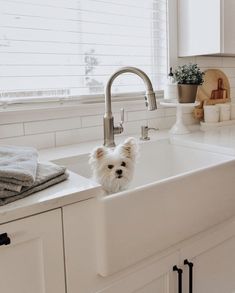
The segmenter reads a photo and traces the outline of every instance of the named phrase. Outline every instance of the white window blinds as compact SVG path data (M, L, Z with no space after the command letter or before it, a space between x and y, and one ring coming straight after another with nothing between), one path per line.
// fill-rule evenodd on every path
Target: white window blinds
M167 69L167 0L19 0L0 0L0 99L43 96L84 95L98 94L103 93L105 84L110 74L122 66L137 66L146 72L152 80L156 90L162 88ZM136 92L144 90L144 86L137 76L127 74L118 78L113 87L113 92Z

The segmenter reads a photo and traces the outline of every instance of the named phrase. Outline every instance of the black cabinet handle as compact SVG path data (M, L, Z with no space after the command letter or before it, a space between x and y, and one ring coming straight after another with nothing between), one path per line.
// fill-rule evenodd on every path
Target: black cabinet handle
M173 265L173 271L176 271L178 274L178 293L182 293L182 278L183 270L179 268L175 265L174 267Z
M184 261L184 265L188 265L189 269L189 293L193 293L193 263L189 261L186 259Z
M9 245L11 242L10 238L9 238L7 233L2 233L4 234L0 234L0 246L5 245Z

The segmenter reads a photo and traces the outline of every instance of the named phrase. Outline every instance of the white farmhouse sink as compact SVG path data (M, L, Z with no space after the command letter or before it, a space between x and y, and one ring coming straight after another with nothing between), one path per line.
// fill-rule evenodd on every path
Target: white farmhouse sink
M167 248L235 215L235 162L232 157L215 153L180 146L172 145L166 139L161 141L145 142L140 145L140 156L136 168L134 179L129 189L123 192L107 196L97 198L97 216L96 221L97 229L97 272L103 276L109 275ZM71 170L81 175L89 178L91 174L88 164L88 155L66 158L54 162L65 165Z
M172 177L187 172L218 164L232 159L232 157L215 153L171 144L167 138L162 140L145 142L140 144L140 154L138 159L134 178L129 189L138 187L164 179ZM64 158L53 161L58 164L66 166L70 170L78 174L87 178L91 178L92 176L90 167L88 164L89 154L82 155Z

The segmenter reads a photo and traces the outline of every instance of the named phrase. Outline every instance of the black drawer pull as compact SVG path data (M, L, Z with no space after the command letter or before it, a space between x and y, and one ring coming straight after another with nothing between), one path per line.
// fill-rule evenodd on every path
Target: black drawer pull
M7 233L2 233L4 234L0 234L0 246L5 245L9 245L11 242L10 238L8 237Z
M189 293L193 293L193 263L188 261L186 258L184 261L184 265L188 265L189 269Z
M178 274L178 293L182 293L182 278L183 270L179 268L175 265L174 267L173 265L173 271L176 271Z

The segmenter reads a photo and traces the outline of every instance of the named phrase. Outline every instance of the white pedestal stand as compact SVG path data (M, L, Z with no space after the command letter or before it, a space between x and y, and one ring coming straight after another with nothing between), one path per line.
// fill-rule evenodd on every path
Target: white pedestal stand
M190 130L184 125L183 120L183 108L192 108L199 104L197 101L194 103L179 103L175 100L163 100L165 101L161 101L160 104L167 107L176 107L176 122L170 130L170 133L180 135L190 133Z

